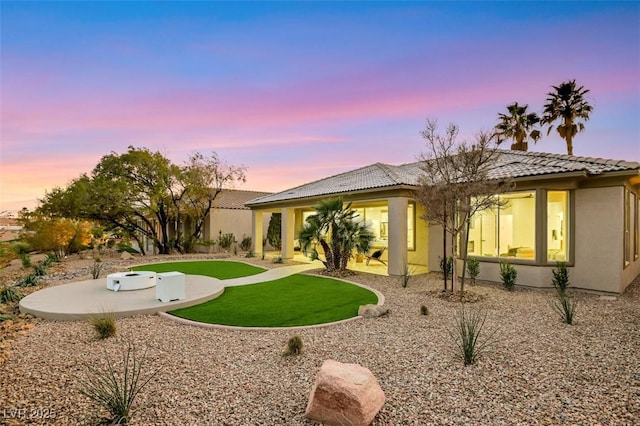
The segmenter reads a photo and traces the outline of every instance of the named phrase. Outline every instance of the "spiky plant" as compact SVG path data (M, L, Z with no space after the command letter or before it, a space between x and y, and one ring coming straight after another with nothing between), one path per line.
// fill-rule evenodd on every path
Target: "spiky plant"
M287 343L287 347L284 354L285 356L298 355L301 353L303 347L303 343L301 338L297 335L295 335L290 338L289 339Z
M479 357L485 352L494 341L496 330L486 332L484 329L487 314L479 310L475 310L470 312L465 309L463 304L461 309L455 316L455 325L454 329L449 331L451 337L455 343L456 353L462 357L465 365L469 365L474 364Z
M90 318L90 323L93 328L97 334L99 339L105 339L111 337L115 335L117 330L116 317L114 312L107 312Z

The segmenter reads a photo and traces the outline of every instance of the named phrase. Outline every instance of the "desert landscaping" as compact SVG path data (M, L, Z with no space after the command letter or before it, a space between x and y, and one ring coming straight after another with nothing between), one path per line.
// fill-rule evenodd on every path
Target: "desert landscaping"
M157 373L139 395L130 425L235 425L314 424L303 416L317 371L326 359L359 364L373 372L387 398L373 425L550 424L638 424L640 420L640 283L638 279L620 296L576 292L578 304L574 325L564 324L550 306L552 290L504 289L500 284L481 282L466 288L482 300L468 304L466 309L486 311L485 335L495 332L491 346L474 365L466 366L455 351L450 332L461 303L441 297L441 275L435 272L413 277L404 289L399 278L357 273L347 278L383 292L390 314L374 319L361 319L343 324L313 329L265 331L215 329L187 326L153 315L117 319L117 335L100 341L88 321L58 322L24 318L2 322L2 359L0 367L1 406L4 424L98 424L108 414L79 392L80 383L85 380L88 366L104 367L106 356L118 363L128 343L132 343L140 355L146 350L147 363L141 374ZM91 278L91 261L74 256L52 267L42 281L45 287ZM167 256L126 259L115 256L104 259L104 274L137 264L176 258ZM305 344L300 355L282 356L288 339L297 333ZM18 265L1 270L3 283L9 281L20 271ZM267 260L237 258L266 267L280 267ZM428 307L428 315L421 314L421 305Z

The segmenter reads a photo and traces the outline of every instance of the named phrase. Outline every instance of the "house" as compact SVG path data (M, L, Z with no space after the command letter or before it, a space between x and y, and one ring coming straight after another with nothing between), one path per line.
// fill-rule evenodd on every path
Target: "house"
M517 268L519 285L548 288L551 284L552 270L560 260L568 263L572 287L620 294L640 272L640 163L534 152L500 151L499 158L490 174L491 178L512 178L515 183L514 191L500 195L507 203L501 209L480 212L472 218L469 234L468 253L480 261L480 279L500 282L499 262L505 259ZM416 202L415 193L421 171L420 162L395 166L377 163L252 200L245 204L252 210L255 253L261 253L263 249L259 235L263 235L263 216L275 212L282 212L282 258L293 258L296 235L318 200L340 195L355 208L370 226L375 236L374 247L386 247L385 255L389 275L402 275L407 264L422 265L431 270L439 270L439 259L442 255L443 232L441 227L428 224L420 218L426 207Z

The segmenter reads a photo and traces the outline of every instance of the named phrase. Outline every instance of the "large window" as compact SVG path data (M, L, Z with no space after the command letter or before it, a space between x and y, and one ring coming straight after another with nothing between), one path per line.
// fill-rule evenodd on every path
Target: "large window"
M534 191L503 194L498 197L502 204L499 208L484 210L477 213L471 218L468 247L468 254L477 256L498 257L507 257L530 260L535 260L535 249L536 199Z
M549 262L568 261L568 244L569 240L568 236L569 200L569 191L548 191L547 196L547 259Z
M355 208L359 216L357 219L364 220L368 225L370 230L374 235L373 247L388 247L389 233L388 206L379 206L377 207ZM407 219L407 247L410 251L415 249L415 203L411 202L408 204Z

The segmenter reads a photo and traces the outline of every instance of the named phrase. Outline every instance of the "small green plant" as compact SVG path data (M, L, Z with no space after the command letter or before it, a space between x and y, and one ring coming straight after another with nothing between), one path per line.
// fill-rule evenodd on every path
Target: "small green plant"
M91 364L87 364L88 378L79 378L80 393L107 410L110 415L110 424L127 424L133 413L133 406L136 399L145 386L156 376L159 370L157 369L145 374L147 362L147 351L145 350L142 356L138 356L132 343L128 342L126 349L123 353L122 362L117 364L113 362L105 351L104 357L107 363L106 369L101 369Z
M47 267L47 266L44 261L34 265L34 272L35 276L39 276L38 277L46 275Z
M413 275L415 271L414 269L410 268L409 264L405 263L403 271L403 273L401 276L401 284L403 288L406 288Z
M254 258L255 256L254 252L251 250L250 250L246 253L245 257L248 258Z
M0 314L0 322L6 321L8 320L12 320L13 318L13 316L8 315Z
M565 262L558 262L556 266L552 271L553 276L552 283L558 294L565 294L567 289L570 284L569 279L569 272Z
M26 287L33 287L38 285L39 283L39 279L37 275L33 274L29 274L16 283L16 286L25 288Z
M45 259L44 262L47 266L49 266L54 263L58 263L60 262L60 258L58 254L54 252L51 252L47 254Z
M31 260L28 254L24 253L22 253L19 255L22 262L23 267L26 268L32 267L31 266Z
M106 312L101 315L95 316L90 319L90 323L97 334L99 339L105 339L111 337L115 335L117 330L115 313L111 312Z
M95 280L99 278L100 274L101 273L104 266L102 263L100 258L95 258L91 270L92 278Z
M552 271L553 274L552 283L556 291L556 298L551 303L552 307L560 316L563 322L570 325L573 323L576 311L577 301L570 296L568 289L570 284L569 277L569 272L565 262L558 262L556 267Z
M297 335L295 335L288 339L286 350L284 354L285 356L298 355L300 354L303 348L303 344L302 339Z
M469 275L472 284L476 284L476 279L479 274L480 270L480 263L478 259L474 258L468 258L467 261L467 272Z
M517 272L515 268L506 261L500 261L500 273L503 285L509 290L513 290L516 282L517 276Z
M21 241L18 241L13 244L11 248L15 254L21 257L24 255L27 255L30 249L29 245L25 242Z
M450 277L453 272L453 258L451 256L444 258L440 258L439 264L440 268L440 270L444 275L445 273L445 277Z
M228 233L224 234L220 231L218 236L217 243L222 249L228 250L231 246L236 241L235 237L233 233Z
M0 287L0 303L4 303L15 302L19 301L23 296L21 292L17 289L13 287L4 285L5 286Z
M284 263L284 260L281 255L277 255L279 256L274 257L272 261L272 263L276 264L280 264Z
M243 235L243 237L240 243L240 248L244 251L250 250L250 249L252 245L252 238L249 236L247 236Z
M428 307L425 305L421 305L420 307L420 311L421 315L427 316L429 312Z
M487 315L480 310L466 311L463 304L461 309L455 316L455 328L449 332L455 344L456 353L462 357L465 365L473 365L477 360L489 347L493 342L495 336L496 330L492 331L487 334L483 332Z

